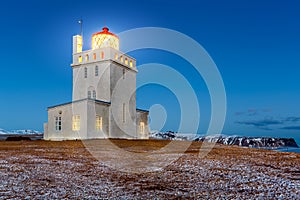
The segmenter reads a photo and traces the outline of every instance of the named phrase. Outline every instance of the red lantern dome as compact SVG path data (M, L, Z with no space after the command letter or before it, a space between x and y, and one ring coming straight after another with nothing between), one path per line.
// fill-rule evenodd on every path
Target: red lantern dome
M106 27L104 27L101 32L98 32L92 35L92 47L93 51L95 49L109 47L114 48L118 50L119 50L119 37L113 33L109 32L109 29Z

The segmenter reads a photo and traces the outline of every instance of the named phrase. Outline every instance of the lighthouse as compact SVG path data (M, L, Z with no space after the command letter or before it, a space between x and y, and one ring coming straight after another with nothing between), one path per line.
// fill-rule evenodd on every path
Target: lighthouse
M63 140L86 139L111 138L144 139L149 139L148 117L149 111L136 108L136 76L138 72L136 65L136 60L132 57L120 51L120 40L117 35L109 31L109 28L105 27L101 31L92 35L91 40L91 49L83 51L83 40L82 35L77 35L73 36L73 49L72 62L73 80L72 101L67 103L48 107L48 123L44 123L44 140Z

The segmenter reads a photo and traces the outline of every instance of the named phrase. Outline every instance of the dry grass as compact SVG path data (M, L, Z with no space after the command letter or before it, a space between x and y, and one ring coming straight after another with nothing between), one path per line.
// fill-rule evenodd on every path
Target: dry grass
M242 148L233 146L217 145L203 158L197 157L203 143L193 142L181 157L171 164L167 163L166 167L156 172L139 173L141 174L122 172L110 167L111 163L116 164L122 160L111 160L110 156L114 153L106 140L101 140L99 153L104 154L103 160L96 160L85 147L86 142L76 141L64 141L60 142L46 141L22 141L10 142L0 141L0 199L12 198L17 199L31 198L42 199L62 198L77 199L88 198L93 199L106 198L129 199L196 199L203 198L212 199L224 197L228 199L240 198L244 199L267 198L300 199L300 155L295 153L283 153L265 150ZM155 156L167 158L178 153L181 146L187 143L179 141L174 143L178 149L162 153L155 153L163 147L171 143L170 141L150 140L109 140L111 142L126 152L128 151L138 153L152 152ZM135 160L131 159L126 162L135 164ZM110 161L110 165L105 164Z

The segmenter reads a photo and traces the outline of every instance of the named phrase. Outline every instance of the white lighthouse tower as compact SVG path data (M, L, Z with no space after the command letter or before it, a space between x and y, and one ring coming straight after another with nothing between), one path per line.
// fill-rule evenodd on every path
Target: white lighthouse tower
M54 106L48 108L48 122L44 126L44 139L49 140L91 139L98 138L131 138L146 139L149 137L148 122L148 111L136 109L136 76L137 72L135 59L119 51L119 40L118 36L110 32L108 28L104 27L101 32L93 34L92 39L92 49L84 51L82 51L82 46L83 40L81 35L73 36L73 61L71 65L73 72L73 89L72 102Z

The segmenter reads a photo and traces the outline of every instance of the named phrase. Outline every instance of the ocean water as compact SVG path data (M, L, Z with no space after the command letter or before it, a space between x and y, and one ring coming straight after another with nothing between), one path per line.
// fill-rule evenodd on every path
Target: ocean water
M291 152L300 153L300 148L297 148L289 147L287 148L280 148L276 149L276 151L285 152Z
M255 148L269 150L281 152L289 152L300 153L300 148L292 147L282 147L278 148L262 147L248 147L251 148Z

